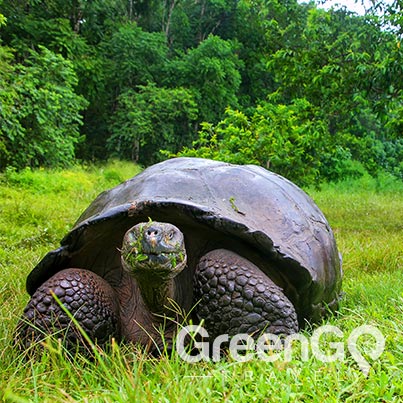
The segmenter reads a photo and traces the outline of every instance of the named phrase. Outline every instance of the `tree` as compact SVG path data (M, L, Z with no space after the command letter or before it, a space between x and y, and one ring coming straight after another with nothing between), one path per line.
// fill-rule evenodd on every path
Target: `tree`
M339 147L335 147L324 123L314 117L317 113L315 107L304 99L295 99L291 105L285 105L268 102L264 102L256 108L252 115L248 116L240 111L228 108L224 119L216 125L204 123L197 139L193 144L193 148L186 148L180 151L178 155L210 158L240 164L257 164L268 168L301 185L316 184L327 179L339 179L346 171L351 164L349 151Z
M169 75L168 74L167 84L174 84L187 88L194 94L194 98L198 106L200 120L204 120L212 122L217 122L227 106L235 107L238 103L237 94L240 84L241 78L239 70L241 63L236 55L236 44L211 35L196 48L190 50L182 57L171 62L168 67Z
M20 168L27 166L35 167L40 166L56 166L68 164L74 162L75 148L76 144L83 139L78 129L82 122L80 112L86 105L84 98L75 94L74 90L77 80L72 65L61 56L56 54L41 46L39 52L31 51L30 57L25 60L25 64L13 63L13 52L9 49L2 47L0 55L1 59L0 82L4 84L0 88L0 102L3 106L0 110L0 131L2 140L0 144L1 158L1 168L10 165Z
M181 88L170 89L159 87L151 83L145 86L139 86L137 92L129 88L118 97L118 104L116 112L112 118L111 127L112 134L108 141L108 148L112 153L124 158L131 159L147 165L162 160L159 149L165 149L174 154L185 145L190 143L189 136L197 116L197 106L188 90Z
M353 159L361 162L370 173L374 174L385 167L386 160L384 143L394 137L386 122L390 120L392 110L399 109L399 84L395 82L396 77L401 77L403 70L396 60L394 53L400 53L393 35L379 27L379 20L376 16L358 17L354 16L345 9L327 11L311 8L308 13L306 23L301 31L302 40L293 42L274 53L268 63L268 67L275 77L276 87L275 97L279 102L290 103L296 98L304 97L319 109L316 118L325 123L332 138L334 146L349 150Z
M138 85L145 85L148 81L157 82L160 80L161 72L166 61L168 49L166 46L163 34L159 33L151 33L145 32L135 23L129 23L119 26L109 39L103 45L104 51L104 55L109 62L107 67L111 82L116 88L114 91L118 93L121 89Z

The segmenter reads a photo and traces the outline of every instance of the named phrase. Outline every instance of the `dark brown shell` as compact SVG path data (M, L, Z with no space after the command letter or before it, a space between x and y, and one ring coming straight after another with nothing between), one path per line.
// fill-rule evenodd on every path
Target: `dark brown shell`
M81 267L95 271L113 284L118 284L120 269L119 250L123 235L132 225L149 219L172 222L183 230L190 246L188 252L195 262L205 250L223 245L269 264L268 275L273 274L287 291L301 316L309 318L318 318L327 304L334 305L337 301L340 293L342 273L340 260L332 230L323 214L311 199L298 187L286 179L263 168L250 165L242 166L204 159L192 158L176 158L151 166L138 175L110 190L101 193L80 217L72 231L62 240L60 248L47 254L26 279L28 292L32 294L40 284L56 272L67 267Z

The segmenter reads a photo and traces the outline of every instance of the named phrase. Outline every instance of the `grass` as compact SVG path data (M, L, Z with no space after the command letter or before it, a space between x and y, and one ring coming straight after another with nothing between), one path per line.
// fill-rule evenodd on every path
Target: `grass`
M403 184L386 177L375 180L367 177L308 191L327 216L335 232L339 248L343 255L345 295L338 314L323 323L340 327L345 337L335 340L343 343L345 360L327 363L322 362L310 353L307 362L297 353L289 363L282 359L272 362L257 360L236 362L230 358L216 362L185 363L176 353L156 359L150 358L134 347L113 345L110 353L100 355L90 362L81 356L73 357L67 354L56 344L49 344L44 354L32 360L26 360L22 353L12 347L13 330L28 299L25 289L25 276L48 250L57 247L60 239L71 227L81 212L100 191L113 186L138 171L132 165L115 162L104 167L83 167L62 171L24 171L20 173L9 171L0 178L0 401L17 402L301 402L399 402L403 396ZM367 359L372 367L366 378L347 349L347 338L354 328L368 324L375 325L386 338L385 352L374 361L370 355L368 340L360 340Z

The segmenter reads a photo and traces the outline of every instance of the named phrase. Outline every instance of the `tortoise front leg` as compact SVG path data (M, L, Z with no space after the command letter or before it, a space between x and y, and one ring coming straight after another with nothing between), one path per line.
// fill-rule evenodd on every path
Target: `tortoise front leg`
M298 325L297 316L293 305L278 286L271 280L256 266L246 259L229 250L219 249L210 252L203 256L196 268L194 293L197 304L196 311L199 319L204 319L204 325L210 336L215 337L222 334L234 335L244 333L257 337L263 333L270 333L278 335L288 335L298 332Z
M62 339L67 348L72 348L86 343L81 333L74 324L71 318L54 298L54 294L92 340L102 347L112 337L120 338L120 322L118 301L114 289L103 279L91 271L80 269L67 269L57 273L37 289L28 303L17 327L17 341L25 347L44 339L47 334L53 334L57 337Z

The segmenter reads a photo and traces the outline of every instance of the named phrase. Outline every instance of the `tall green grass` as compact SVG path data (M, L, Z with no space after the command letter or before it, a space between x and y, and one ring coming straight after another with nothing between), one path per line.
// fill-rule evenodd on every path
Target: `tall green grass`
M56 344L49 344L42 355L30 360L24 359L24 354L12 347L12 333L28 298L24 288L26 275L48 250L57 247L60 239L71 227L82 211L99 192L116 184L137 172L137 168L129 164L115 163L102 167L81 167L64 171L25 171L18 173L10 171L0 176L0 401L15 402L276 402L399 402L403 397L403 184L385 176L376 180L367 177L334 185L326 185L320 191L308 189L309 193L325 213L334 230L343 259L345 293L338 315L323 322L337 326L345 333L344 344L352 330L358 326L369 324L379 327L386 339L386 346L382 356L374 361L366 354L372 368L366 378L346 349L345 360L332 363L323 363L311 354L305 363L298 354L289 362L279 360L272 363L256 360L240 363L228 358L218 362L185 363L175 352L157 359L149 357L135 347L113 345L110 352L96 356L93 360L67 354Z

